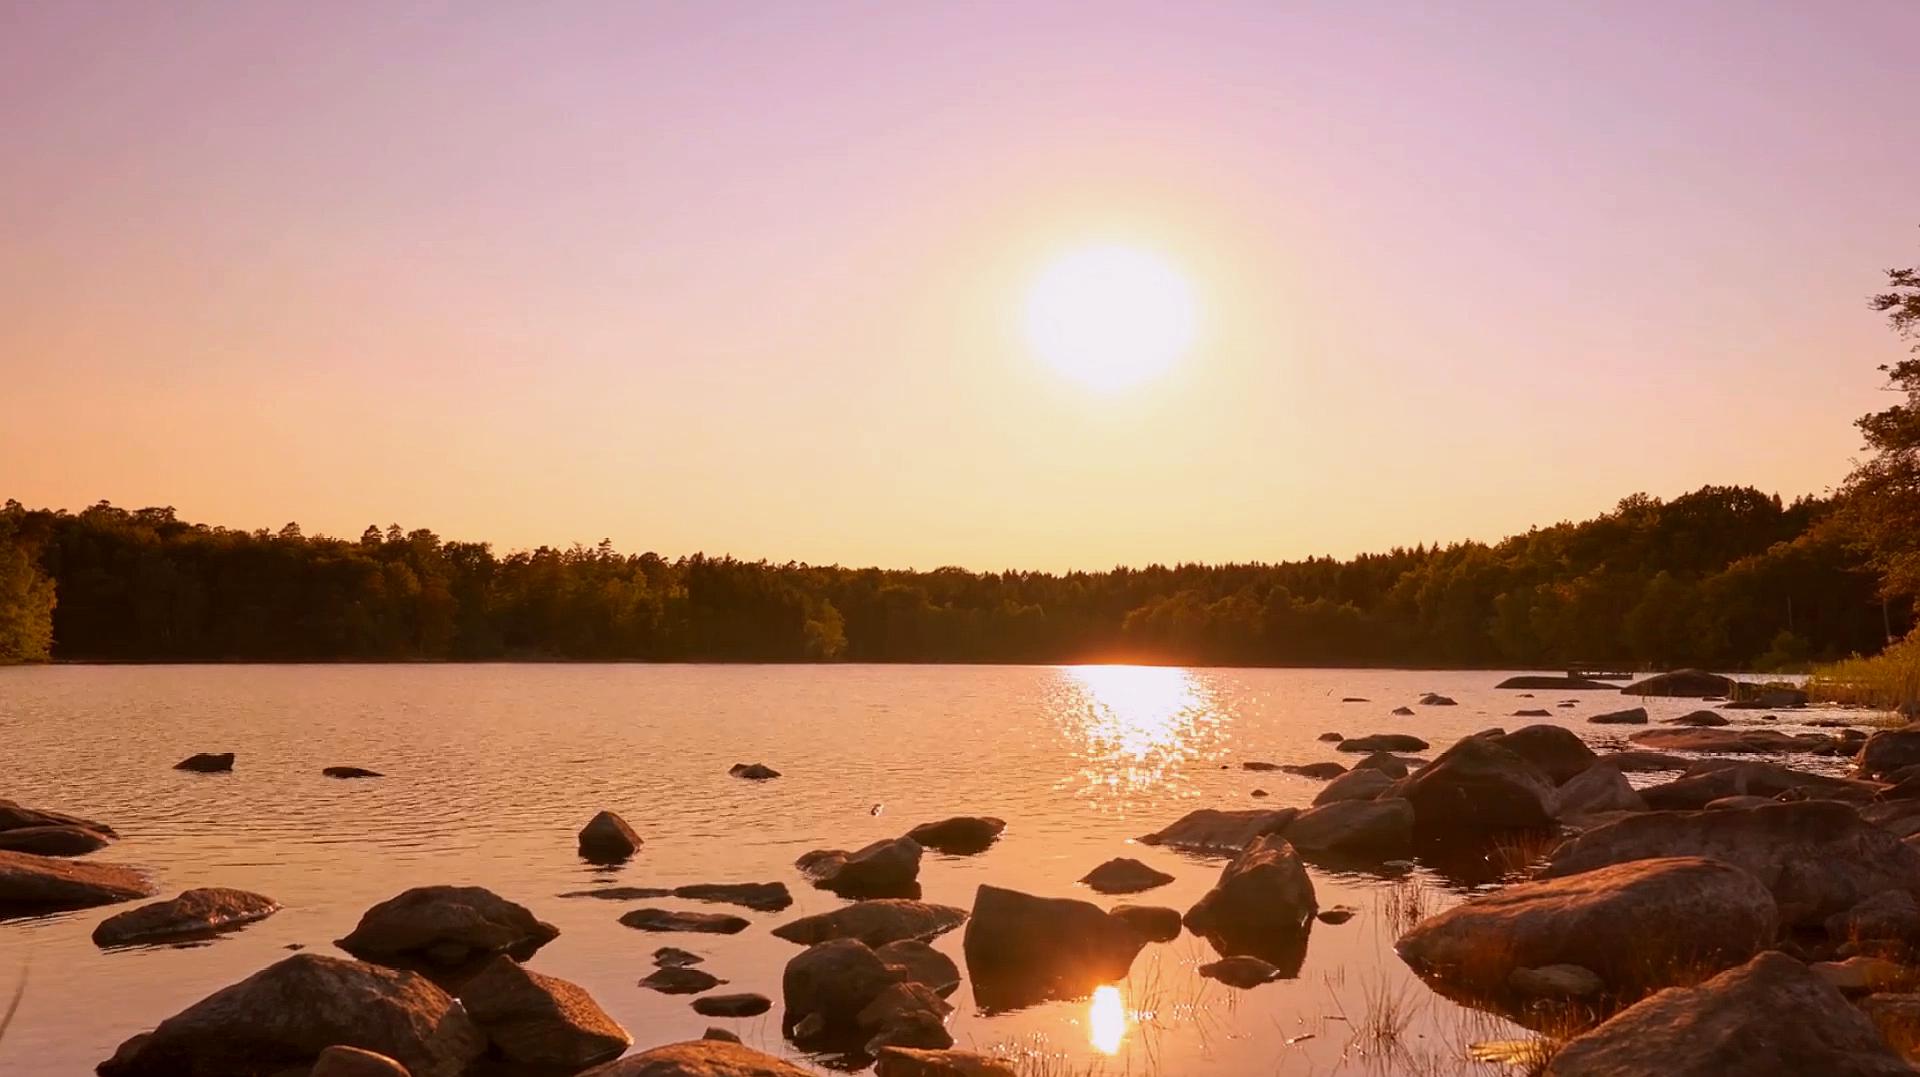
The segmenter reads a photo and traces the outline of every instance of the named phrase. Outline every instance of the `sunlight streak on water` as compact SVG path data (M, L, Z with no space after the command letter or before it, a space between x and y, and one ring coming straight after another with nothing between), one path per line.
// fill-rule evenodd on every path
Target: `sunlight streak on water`
M1122 798L1175 781L1183 764L1196 757L1222 733L1223 724L1214 699L1192 672L1181 668L1138 666L1075 666L1060 669L1061 684L1052 705L1068 738L1076 743L1084 764L1079 776L1085 795L1101 799Z
M1128 1021L1122 997L1118 988L1110 984L1096 988L1090 1002L1088 1012L1089 1042L1095 1049L1106 1055L1115 1055L1123 1042Z

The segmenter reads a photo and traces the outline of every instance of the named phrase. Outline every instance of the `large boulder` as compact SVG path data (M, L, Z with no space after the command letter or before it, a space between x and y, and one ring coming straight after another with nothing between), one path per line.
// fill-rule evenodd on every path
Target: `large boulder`
M958 1050L934 1050L884 1046L877 1053L876 1077L1018 1077L1019 1071L1012 1063L999 1057Z
M1864 899L1847 911L1826 918L1825 927L1830 940L1837 944L1870 940L1894 940L1905 943L1920 940L1920 905L1908 890L1889 889Z
M460 999L471 1019L487 1036L495 1051L509 1062L522 1066L573 1072L620 1056L632 1042L625 1030L608 1016L583 988L569 982L527 970L509 958L502 956L496 957L461 988Z
M963 938L963 952L977 1003L989 1010L1016 1007L1049 998L1079 998L1100 984L1123 979L1146 939L1128 923L1089 903L1072 899L1039 897L984 884L977 890L974 907Z
M1680 779L1642 789L1641 794L1649 806L1657 810L1697 810L1716 800L1739 796L1777 797L1792 790L1805 790L1815 799L1855 799L1847 780L1792 769L1772 763L1730 760L1703 760L1691 765Z
M656 1047L585 1071L578 1077L813 1077L813 1071L731 1041L716 1039L701 1039Z
M199 888L185 891L175 898L145 905L108 917L95 928L91 938L98 946L107 947L191 938L231 929L266 918L282 907L272 899L255 893L230 888Z
M1130 894L1156 888L1174 881L1175 876L1159 871L1133 858L1114 858L1101 864L1082 877L1078 882L1101 894Z
M1505 991L1515 969L1575 964L1595 973L1618 994L1633 994L1668 985L1688 973L1739 965L1772 940L1778 927L1775 903L1766 888L1746 870L1695 856L1634 861L1562 878L1517 884L1475 897L1421 922L1398 941L1399 954L1420 973L1478 996L1497 997Z
M1345 801L1371 801L1393 786L1395 778L1384 770L1366 767L1357 767L1328 783L1314 798L1312 802L1316 806Z
M1512 750L1486 738L1468 736L1402 782L1404 798L1411 803L1419 826L1430 833L1477 832L1548 827L1553 821L1557 802L1556 785L1546 773Z
M1609 762L1596 763L1560 786L1557 792L1556 813L1562 820L1608 812L1636 812L1648 810L1648 804L1631 785L1620 770Z
M1658 697L1682 697L1701 698L1730 696L1734 691L1735 681L1731 678L1694 669L1685 669L1656 675L1632 683L1621 689L1623 694Z
M1557 785L1568 781L1594 763L1596 755L1575 733L1563 727L1547 724L1533 724L1490 739L1525 759L1541 770Z
M909 836L876 841L852 853L842 850L815 850L800 857L795 865L817 886L849 898L917 897L919 893L917 878L922 852L920 844Z
M1855 759L1857 776L1874 779L1885 779L1902 768L1920 763L1920 723L1897 729L1881 730L1870 735L1861 747Z
M11 914L94 907L152 896L156 890L144 874L132 868L106 863L58 859L18 852L0 851L0 913Z
M925 940L949 931L966 921L968 912L960 908L905 899L873 899L858 902L827 912L803 917L775 927L771 934L787 941L809 946L839 938L851 938L873 947L908 939Z
M1769 729L1732 729L1658 728L1633 733L1628 740L1657 751L1687 751L1717 754L1772 754L1821 753L1832 750L1835 739L1820 733L1789 734Z
M1405 734L1374 734L1345 740L1337 744L1337 751L1356 753L1423 751L1431 746L1428 742L1418 737Z
M911 982L897 982L887 987L856 1016L857 1025L868 1037L862 1049L866 1054L875 1054L882 1046L901 1046L935 1049L950 1048L955 1041L945 1027L945 1019L954 1008L925 985Z
M922 824L909 831L907 836L922 846L950 855L970 855L983 851L994 843L1007 826L1003 820L992 817L953 817L943 820Z
M1215 886L1185 913L1184 922L1191 931L1208 938L1224 954L1250 954L1263 957L1295 951L1308 931L1318 905L1313 885L1296 850L1284 837L1263 836L1224 868ZM1273 963L1284 966L1292 962L1280 960Z
M1866 1016L1850 1005L1836 988L1788 955L1770 950L1697 986L1669 988L1643 1000L1567 1043L1545 1069L1545 1077L1593 1077L1597 1075L1658 1074L1662 1077L1802 1077L1816 1073L1852 1077L1911 1077L1914 1072L1890 1047Z
M1316 807L1298 816L1285 832L1285 840L1300 852L1308 854L1366 854L1389 857L1405 853L1412 847L1415 816L1411 804L1401 799L1339 801Z
M603 810L595 815L578 833L578 847L580 856L594 863L618 863L631 857L643 844L643 840L623 818L615 813Z
M1236 853L1248 847L1261 835L1282 832L1298 813L1298 809L1286 808L1274 810L1258 810L1223 811L1214 809L1196 809L1160 831L1142 836L1139 840L1145 845L1163 845L1197 852Z
M438 885L410 889L367 910L351 933L335 943L350 954L369 960L422 960L435 966L456 967L476 958L497 953L526 957L559 934L558 929L537 919L527 908L483 888Z
M1741 809L1688 812L1651 812L1619 819L1576 836L1554 850L1542 874L1550 878L1566 877L1625 862L1663 857L1703 856L1741 867L1758 879L1774 896L1783 926L1819 926L1830 915L1850 909L1865 898L1887 889L1920 890L1920 853L1891 833L1863 821L1851 806L1833 801L1804 801Z
M843 938L821 943L803 951L788 961L782 976L783 1010L782 1031L792 1037L804 1022L807 1030L818 1030L813 1036L801 1033L799 1038L820 1041L844 1041L860 1032L858 1015L898 978L871 948L856 940Z
M483 1053L487 1040L460 1005L425 978L408 972L314 954L293 955L213 994L122 1045L113 1057L98 1066L100 1077L253 1077L308 1063L334 1044L358 1047L399 1061L413 1077L458 1077Z
M0 851L11 851L43 856L80 856L106 847L114 840L102 832L78 825L35 826L0 831Z

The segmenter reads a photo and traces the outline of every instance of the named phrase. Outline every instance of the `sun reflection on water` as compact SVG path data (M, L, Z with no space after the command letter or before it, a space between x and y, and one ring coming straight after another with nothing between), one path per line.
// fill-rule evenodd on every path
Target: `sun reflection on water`
M1080 775L1086 795L1107 798L1157 790L1174 778L1183 763L1195 757L1221 733L1221 722L1217 707L1199 679L1185 668L1146 666L1064 666L1055 707L1068 738L1076 743L1084 765Z
M1089 1004L1088 1015L1089 1041L1093 1048L1106 1055L1117 1054L1124 1038L1128 1020L1120 990L1111 985L1096 987Z

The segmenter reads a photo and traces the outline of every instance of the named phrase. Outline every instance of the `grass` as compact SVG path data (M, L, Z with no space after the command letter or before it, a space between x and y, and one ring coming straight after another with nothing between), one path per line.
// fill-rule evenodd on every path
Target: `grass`
M1434 896L1426 885L1415 877L1409 876L1395 880L1375 898L1378 921L1390 930L1394 939L1404 936L1435 910Z
M7 1007L4 1014L0 1014L0 1040L3 1040L19 1009L23 1000L27 982L27 971L23 968L19 982Z
M1814 700L1895 711L1920 705L1920 630L1889 646L1881 654L1871 657L1854 657L1815 668L1805 685L1809 695Z

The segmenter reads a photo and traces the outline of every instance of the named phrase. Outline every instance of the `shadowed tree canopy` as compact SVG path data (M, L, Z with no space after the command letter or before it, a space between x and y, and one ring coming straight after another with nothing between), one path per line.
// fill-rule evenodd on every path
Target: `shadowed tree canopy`
M1873 566L1884 576L1886 592L1894 596L1920 596L1920 267L1887 270L1887 290L1870 298L1870 307L1887 315L1890 325L1901 337L1914 340L1910 358L1879 368L1889 376L1888 390L1899 397L1891 406L1860 418L1858 424L1873 455L1853 471L1843 492L1848 506L1844 521L1871 555Z

